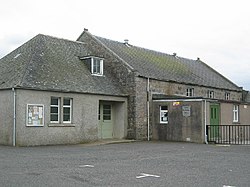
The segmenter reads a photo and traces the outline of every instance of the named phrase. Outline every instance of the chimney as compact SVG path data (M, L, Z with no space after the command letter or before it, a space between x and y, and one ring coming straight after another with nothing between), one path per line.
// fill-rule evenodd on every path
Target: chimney
M88 32L88 29L86 28L83 29L85 30L83 31Z
M126 44L127 45L129 41L128 39L124 39L124 44Z
M197 57L197 61L200 61L200 59L201 58Z
M173 53L174 58L176 55L177 57L177 53Z

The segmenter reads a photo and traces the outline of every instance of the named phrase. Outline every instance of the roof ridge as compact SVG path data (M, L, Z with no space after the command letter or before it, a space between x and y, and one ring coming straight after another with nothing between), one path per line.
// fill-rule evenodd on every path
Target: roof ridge
M179 58L185 60L197 61L195 60L197 59L193 59L179 56L172 54L166 53L168 52L159 51L152 49L147 48L135 45L129 44L128 45L132 47L133 47L147 51L153 52L158 54L165 55L172 57L177 57L177 59ZM92 35L95 37L99 38L113 42L119 43L120 44L124 44L123 42L115 40L110 39L103 37Z

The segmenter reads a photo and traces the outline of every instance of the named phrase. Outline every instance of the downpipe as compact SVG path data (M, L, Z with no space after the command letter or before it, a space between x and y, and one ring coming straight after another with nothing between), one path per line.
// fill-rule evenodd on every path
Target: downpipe
M13 131L12 144L15 148L16 145L16 93L15 88L12 88L13 96Z

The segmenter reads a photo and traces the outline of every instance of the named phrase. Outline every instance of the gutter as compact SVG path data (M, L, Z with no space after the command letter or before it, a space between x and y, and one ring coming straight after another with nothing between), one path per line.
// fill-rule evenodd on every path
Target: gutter
M16 92L14 87L12 88L13 96L13 131L12 144L15 148L16 144Z

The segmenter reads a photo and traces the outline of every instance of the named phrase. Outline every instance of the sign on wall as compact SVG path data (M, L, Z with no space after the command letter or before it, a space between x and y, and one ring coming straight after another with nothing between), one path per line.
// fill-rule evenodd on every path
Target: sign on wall
M182 106L182 113L184 117L188 117L191 116L191 106L187 105L189 106Z
M36 104L27 104L27 116L26 120L27 118L26 126L44 126L44 105Z

